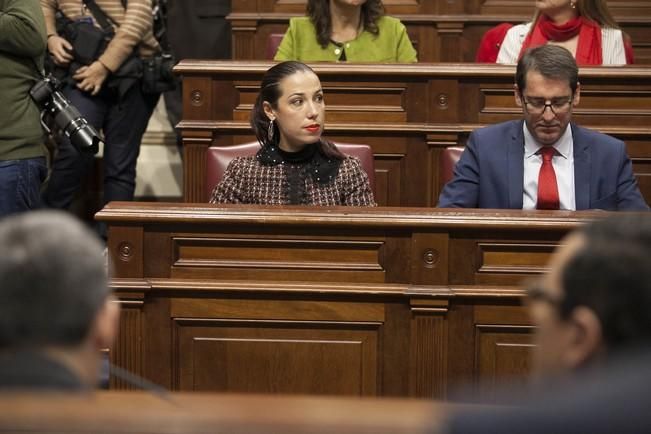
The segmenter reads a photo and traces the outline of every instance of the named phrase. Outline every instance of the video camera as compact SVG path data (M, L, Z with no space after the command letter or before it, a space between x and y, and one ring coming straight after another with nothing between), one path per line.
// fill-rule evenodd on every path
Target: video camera
M41 117L41 122L46 130L51 132L48 123L53 121L54 125L66 134L75 148L83 152L88 152L97 153L99 149L99 143L103 141L95 129L80 113L60 91L60 83L54 76L48 75L34 85L30 91L30 95L42 110Z

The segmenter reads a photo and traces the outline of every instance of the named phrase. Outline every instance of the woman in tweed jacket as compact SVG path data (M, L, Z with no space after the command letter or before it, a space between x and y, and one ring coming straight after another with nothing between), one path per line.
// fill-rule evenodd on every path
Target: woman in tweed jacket
M253 156L236 158L230 163L222 180L213 191L210 203L289 204L323 205L376 206L367 176L357 158L342 154L335 145L321 137L325 118L325 105L320 81L311 68L299 62L289 61L280 63L269 69L263 78L260 91L251 114L251 126L262 148Z

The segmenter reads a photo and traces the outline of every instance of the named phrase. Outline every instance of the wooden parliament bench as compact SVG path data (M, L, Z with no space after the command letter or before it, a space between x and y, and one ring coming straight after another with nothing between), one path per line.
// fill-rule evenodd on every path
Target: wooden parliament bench
M472 129L485 125L522 117L521 110L515 105L513 93L514 66L459 64L415 64L411 65L345 64L329 63L312 65L320 77L325 92L327 107L325 135L335 141L370 144L374 152L377 202L381 205L435 207L443 182L440 178L441 156L449 147L463 146ZM184 146L184 198L186 202L206 202L205 173L205 151L210 145L227 146L253 140L248 123L249 113L256 97L263 74L274 63L251 61L187 61L180 63L175 69L183 78L183 120L180 124ZM582 100L573 117L578 124L608 133L626 141L636 175L646 200L651 201L651 69L644 67L581 68Z
M123 307L119 339L109 355L113 362L174 391L283 393L444 398L460 383L475 388L480 396L491 396L496 381L512 376L522 378L528 373L531 325L521 302L523 280L544 273L549 256L566 232L605 213L548 211L442 210L391 207L385 208L224 206L193 204L110 203L96 217L109 225L108 247L113 287ZM117 379L111 379L113 388L131 387Z
M482 36L488 29L502 22L519 23L530 21L534 10L534 4L529 0L496 1L492 0L383 0L387 13L398 18L404 23L421 62L473 62ZM240 0L232 3L232 12L227 18L232 26L232 44L233 59L244 60L262 60L270 58L268 45L271 35L282 35L286 31L290 17L305 15L306 0ZM622 28L630 37L633 44L637 64L651 64L651 4L644 0L608 0L609 8Z
M0 431L7 433L111 433L134 434L152 433L163 434L221 433L226 434L298 434L311 433L315 434L338 433L409 434L442 432L440 428L449 412L470 408L465 406L415 400L393 399L371 399L298 396L294 397L224 394L202 394L172 393L160 396L143 392L102 392L91 394L25 394L4 392L0 394Z

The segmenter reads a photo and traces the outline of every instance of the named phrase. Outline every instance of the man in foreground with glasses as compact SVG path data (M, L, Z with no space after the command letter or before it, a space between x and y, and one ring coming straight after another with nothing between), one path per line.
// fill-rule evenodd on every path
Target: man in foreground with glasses
M568 235L549 261L549 272L528 288L528 306L534 326L533 366L538 387L521 396L522 391L511 391L511 402L517 402L517 407L458 414L450 419L448 433L620 433L651 433L651 420L649 416L651 379L651 242L651 219L644 213L627 213L591 223Z
M571 124L572 111L580 102L580 86L578 80L578 68L572 54L564 48L552 45L544 45L527 51L518 62L516 74L515 95L516 104L523 109L523 121L510 121L477 130L471 134L464 152L455 168L454 177L444 188L439 198L438 207L578 210L593 209L616 210L648 210L648 206L640 193L624 143L612 137Z

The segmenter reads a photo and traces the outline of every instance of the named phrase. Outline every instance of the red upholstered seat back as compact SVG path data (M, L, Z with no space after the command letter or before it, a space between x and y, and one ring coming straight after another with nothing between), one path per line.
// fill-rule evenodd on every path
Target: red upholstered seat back
M483 36L480 42L476 55L475 61L478 63L495 63L497 59L501 46L509 29L513 28L513 24L509 23L502 23L488 30Z
M439 162L439 185L442 187L453 178L454 173L454 169L465 147L457 146L452 146L444 149L441 154Z
M267 39L267 42L265 54L265 58L268 60L273 60L279 46L284 36L284 33L270 33Z
M228 165L234 158L244 156L252 156L260 149L260 145L258 141L225 147L210 146L206 152L206 188L205 192L206 202L210 199L212 191L217 184L221 181ZM337 143L336 145L340 151L347 155L356 157L360 160L362 167L367 174L372 191L375 193L375 178L373 152L369 145L359 144Z

